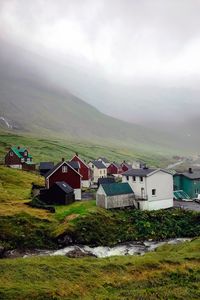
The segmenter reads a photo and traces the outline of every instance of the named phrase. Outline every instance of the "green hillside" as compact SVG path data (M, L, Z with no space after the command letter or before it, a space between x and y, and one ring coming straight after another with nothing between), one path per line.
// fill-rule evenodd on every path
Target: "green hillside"
M156 252L147 254L142 257L114 257L103 259L89 258L77 259L62 257L35 257L22 259L4 259L0 261L0 298L3 300L23 300L27 299L32 300L66 300L81 299L85 300L94 299L106 299L113 300L121 299L154 300L163 299L167 300L172 299L190 299L192 300L200 298L200 240L198 239L191 242L176 246L172 245L166 245L158 248Z

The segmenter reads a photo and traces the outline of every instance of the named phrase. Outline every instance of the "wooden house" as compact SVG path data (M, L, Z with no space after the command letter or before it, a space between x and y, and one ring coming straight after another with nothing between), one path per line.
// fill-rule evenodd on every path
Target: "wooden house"
M99 178L107 177L107 167L102 162L98 160L94 160L94 161L89 162L89 166L91 170L92 174L92 179L94 183L97 183Z
M77 162L79 165L79 173L80 173L82 177L81 181L82 187L88 188L89 186L90 188L91 182L91 171L89 167L84 160L79 157L78 153L76 153L74 157L71 160L71 162Z
M121 169L122 173L127 171L133 168L132 167L130 164L129 164L124 160L121 165Z
M117 177L117 176L121 176L119 175L123 172L122 171L121 165L115 162L113 162L108 166L107 170L107 174L109 175L113 175Z
M78 172L78 171L73 168L68 162L63 159L62 160L62 161L53 167L49 172L45 174L45 185L48 190L54 183L59 181L67 183L68 185L74 189L75 199L77 200L81 200L81 176Z
M7 153L5 157L5 165L14 168L16 168L28 171L34 171L35 169L35 165L32 160L32 156L27 149L28 148L23 148L19 146L17 147L11 147Z
M117 208L121 208L130 206L134 206L134 192L132 188L129 184L130 183L112 183L110 184L104 184L100 185L97 191L96 196L96 205L107 209Z
M67 183L62 181L63 182L56 182L48 189L44 189L40 191L40 195L39 196L40 200L47 204L58 205L66 205L71 203L75 201L75 197L73 188L68 185Z

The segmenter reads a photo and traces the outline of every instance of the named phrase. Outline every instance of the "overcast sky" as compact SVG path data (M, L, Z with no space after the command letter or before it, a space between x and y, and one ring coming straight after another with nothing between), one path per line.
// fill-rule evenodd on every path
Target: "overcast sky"
M200 0L87 0L0 0L0 37L30 51L55 61L59 64L74 67L73 80L69 81L69 85L77 94L103 111L110 110L109 114L124 118L121 114L122 109L127 118L131 121L133 112L137 110L136 120L141 116L140 112L147 106L156 104L162 106L166 99L172 107L176 101L175 115L181 105L180 94L177 100L170 96L171 88L177 88L194 90L199 94L200 62ZM91 84L91 90L82 74L87 74ZM68 70L62 68L62 74ZM194 101L198 101L195 93ZM151 94L149 98L149 89Z

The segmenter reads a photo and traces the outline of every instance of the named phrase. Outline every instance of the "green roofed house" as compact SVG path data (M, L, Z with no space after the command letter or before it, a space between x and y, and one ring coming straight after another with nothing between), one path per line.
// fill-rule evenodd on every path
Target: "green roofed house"
M200 193L200 170L194 170L193 172L192 168L188 168L190 169L186 172L182 173L178 173L174 174L173 178L174 182L174 195L175 199L182 199L197 198Z
M24 148L19 146L17 147L11 147L7 153L5 157L5 165L13 168L17 168L22 169L28 171L34 171L35 169L35 165L32 160L32 155L28 152L27 148Z
M107 209L116 208L118 208L130 206L134 206L134 192L129 184L130 183L113 183L109 184L101 184L98 189L97 191L96 198L96 205Z

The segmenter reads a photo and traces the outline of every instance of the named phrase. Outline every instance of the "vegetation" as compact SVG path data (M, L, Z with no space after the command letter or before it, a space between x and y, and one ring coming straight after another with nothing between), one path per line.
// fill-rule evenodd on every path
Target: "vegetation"
M29 148L33 156L33 160L37 163L41 161L51 161L58 162L63 157L67 160L71 159L74 154L78 152L81 157L87 161L98 157L99 156L104 156L111 160L120 162L124 160L124 159L131 162L135 159L136 160L141 160L152 166L159 166L163 167L174 161L170 155L165 155L161 152L157 152L153 155L151 151L143 151L137 149L133 147L128 148L114 146L106 144L94 144L94 142L78 142L71 139L67 140L56 139L54 138L49 139L41 138L37 139L34 137L14 134L2 132L0 130L0 161L3 162L5 154L8 148L14 145L18 145L23 146Z
M157 251L138 257L124 256L126 257L114 257L102 259L90 258L81 258L77 259L62 257L37 257L13 259L2 259L0 262L0 298L3 300L8 300L12 299L19 300L27 299L32 300L66 300L81 299L85 300L94 299L107 299L111 300L122 299L152 300L163 299L200 299L200 238L196 240L177 245L165 245L157 249Z
M117 243L133 240L156 239L161 239L186 236L191 237L200 235L200 213L175 209L164 211L158 211L144 212L132 209L120 210L107 210L96 207L94 200L77 202L67 206L55 206L55 213L52 213L47 210L33 207L27 205L31 199L31 191L32 183L43 185L43 178L37 175L19 170L4 167L0 167L0 236L1 242L6 249L21 248L50 248L58 246L58 239L61 244L65 236L70 236L74 243L81 243L91 245L113 245Z

